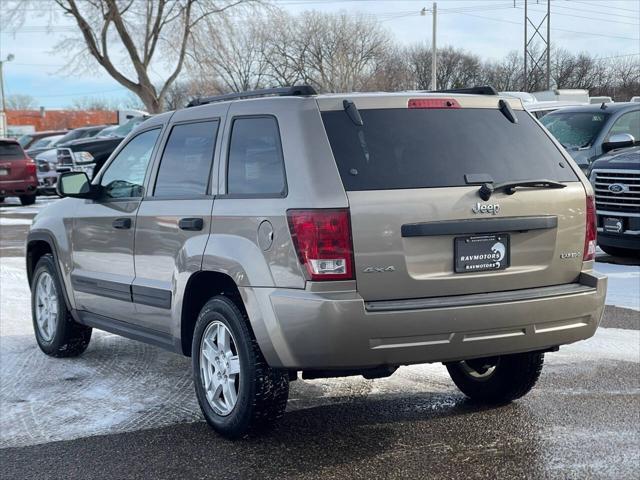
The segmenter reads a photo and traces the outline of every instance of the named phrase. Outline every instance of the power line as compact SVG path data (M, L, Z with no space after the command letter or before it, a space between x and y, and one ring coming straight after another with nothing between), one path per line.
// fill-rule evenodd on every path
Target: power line
M613 13L609 11L603 12L605 11L592 10L588 9L584 9L584 7L580 7L580 13L593 13L597 14L601 16L612 17L618 17L626 19L636 19L638 18L637 14L635 17ZM556 1L552 4L554 8L560 8L568 10L575 11L576 7L561 5ZM570 1L566 0L564 1Z
M638 41L640 38L635 38L604 34L592 32L586 32L576 31L558 28L551 28L552 31L559 31L577 34L612 38ZM521 22L513 21L508 20L482 16L465 12L457 12L458 14L489 20L505 23L516 24L514 25L522 26Z
M598 7L602 5L600 5L589 2L582 1L578 0L565 0L567 1L571 1L574 3L578 3L594 7ZM620 7L616 7L617 10L626 11L628 11L634 13L639 14L640 12L639 10L636 10L628 9Z
M635 26L640 26L640 23L636 23L622 22L618 20L613 20L605 18L598 18L567 13L559 12L553 12L553 15L570 16L568 17L587 19L600 22L618 23L619 24ZM538 10L534 9L534 11L541 12L543 10ZM535 6L535 4L529 7ZM519 6L515 8L520 8Z

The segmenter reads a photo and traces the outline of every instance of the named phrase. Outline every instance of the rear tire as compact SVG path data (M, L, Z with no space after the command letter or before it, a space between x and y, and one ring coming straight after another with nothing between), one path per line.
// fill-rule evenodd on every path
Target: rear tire
M640 255L640 251L618 247L608 246L599 245L600 248L606 253L612 256L621 257L629 257L636 256Z
M289 376L287 370L273 369L268 366L249 327L249 321L245 313L228 297L220 295L212 298L203 306L196 323L192 345L192 361L196 394L205 419L212 428L227 438L237 438L254 429L271 425L284 414L289 393Z
M83 353L88 347L92 332L92 328L76 323L66 306L63 290L58 276L54 258L51 254L45 254L39 259L34 272L31 288L32 319L37 343L41 350L46 354L53 357L74 357Z
M31 205L35 203L36 201L36 196L35 194L33 195L24 195L19 197L20 201L23 206Z
M447 364L447 369L456 386L467 396L473 400L484 403L495 404L505 404L524 396L532 389L541 374L544 358L544 353L536 352L532 352L482 359L478 359Z

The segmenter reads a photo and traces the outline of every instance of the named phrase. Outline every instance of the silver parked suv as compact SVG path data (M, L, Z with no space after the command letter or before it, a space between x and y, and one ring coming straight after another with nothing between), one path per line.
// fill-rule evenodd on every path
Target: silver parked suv
M593 271L596 227L592 187L566 152L515 99L502 99L489 87L452 91L316 95L311 87L293 87L199 99L184 109L148 118L123 141L91 183L81 171L62 174L58 186L61 199L36 216L27 240L27 262L36 339L45 354L60 357L81 355L95 327L192 356L195 391L206 420L220 433L233 438L283 415L290 383L300 371L305 379L354 375L375 378L389 376L401 365L443 361L458 388L473 399L489 403L509 402L527 393L539 377L545 352L594 335L603 311L607 279Z

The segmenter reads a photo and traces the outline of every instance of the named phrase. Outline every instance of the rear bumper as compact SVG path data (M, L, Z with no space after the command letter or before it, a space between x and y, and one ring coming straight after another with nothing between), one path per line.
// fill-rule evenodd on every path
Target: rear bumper
M27 195L31 195L35 194L38 184L37 180L34 176L31 180L20 180L0 181L0 196Z
M270 366L301 369L353 368L449 361L545 349L582 340L593 336L603 314L607 280L604 276L591 272L582 274L579 283L556 287L555 293L546 288L512 291L513 296L523 292L520 299L504 297L505 291L492 299L492 294L447 297L445 307L430 298L424 304L399 302L394 310L391 302L365 302L355 291L321 293L304 290L261 288L245 288L241 290L257 340Z

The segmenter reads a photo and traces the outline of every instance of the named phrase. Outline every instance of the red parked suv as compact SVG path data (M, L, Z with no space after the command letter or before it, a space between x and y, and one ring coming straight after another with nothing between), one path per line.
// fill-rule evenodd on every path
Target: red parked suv
M0 201L3 201L6 196L19 196L22 205L30 205L35 203L38 183L36 169L36 165L32 159L28 157L21 146L18 141L9 139L0 139Z

